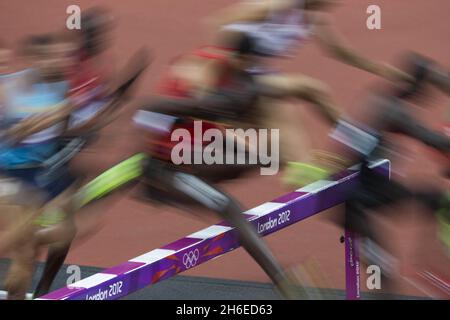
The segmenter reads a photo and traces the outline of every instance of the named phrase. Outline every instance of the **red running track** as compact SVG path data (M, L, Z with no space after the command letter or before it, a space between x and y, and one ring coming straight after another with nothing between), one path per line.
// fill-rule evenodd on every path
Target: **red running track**
M137 0L123 1L115 0L89 1L45 0L5 0L0 2L0 37L13 45L26 34L52 31L64 27L66 17L65 10L68 5L77 4L84 8L97 4L111 8L119 20L112 53L117 65L122 65L142 44L152 49L156 59L142 80L137 93L139 97L149 96L155 82L171 58L205 42L205 31L201 20L215 10L233 2L222 0L209 1L195 0ZM450 12L450 2L446 0L376 0L345 0L333 11L332 18L340 32L355 49L369 57L393 63L408 49L417 51L434 58L446 66L450 52L448 12ZM210 225L220 220L207 212L199 218L167 207L155 207L140 202L128 194L120 194L88 209L84 214L103 213L97 222L101 226L93 235L78 240L66 261L73 264L109 267ZM319 216L267 237L269 244L284 265L294 266L313 255L330 279L325 285L337 288L344 288L343 246L338 242L341 232ZM299 72L320 79L329 85L337 102L356 118L364 117L363 105L369 91L382 81L372 76L334 61L323 54L315 43L311 42L304 47L294 59L276 62L284 70ZM394 218L380 218L380 223L385 229L385 237L394 252L407 264L424 264L449 277L450 271L449 264L435 235L433 223L421 219L417 214L419 209L410 204L394 208L403 212ZM117 122L102 131L101 139L77 158L74 165L93 176L138 150L139 137L130 120L134 109L131 103ZM185 273L189 275L268 282L267 277L241 248L240 249ZM282 186L278 176L264 177L254 175L222 185L247 207L252 207L289 191ZM421 183L431 181L442 186L445 182L437 174L439 167L432 163L424 147L407 139L401 139L402 144L413 158L414 163L399 159L393 163L406 177L407 183ZM327 129L312 112L301 103L291 106L293 115L309 119L302 122L310 132L318 132L313 141L319 146L324 143ZM437 94L431 109L417 111L428 125L438 127L449 101ZM366 28L366 8L371 4L378 4L382 10L382 30L371 31ZM406 282L399 282L397 293L421 295L421 291Z

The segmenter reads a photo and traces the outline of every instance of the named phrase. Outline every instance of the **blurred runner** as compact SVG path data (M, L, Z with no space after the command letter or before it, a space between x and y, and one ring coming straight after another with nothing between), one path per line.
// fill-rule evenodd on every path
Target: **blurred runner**
M421 100L414 101L423 91L424 84L428 82L438 86L442 89L450 82L450 78L441 78L439 83L435 82L436 77L439 67L430 61L418 56L414 56L413 64L415 68L412 73L416 77L416 82L397 87L395 92L379 94L375 98L369 109L373 115L367 123L362 124L342 118L330 136L337 142L332 147L333 152L327 152L326 157L328 161L319 161L315 164L298 164L298 170L299 176L293 181L303 181L303 185L319 179L328 179L353 164L360 163L358 183L350 192L350 197L346 204L345 218L339 222L348 230L354 231L363 238L362 247L363 258L368 265L373 264L380 266L384 280L384 289L389 289L389 279L395 275L397 265L394 258L385 250L381 240L374 229L370 214L372 210L408 200L414 200L419 202L431 216L438 217L441 222L441 238L445 240L448 236L448 222L450 218L450 201L446 191L423 182L420 187L412 188L403 185L393 177L387 177L379 172L370 169L370 161L382 158L393 151L394 146L388 138L389 133L404 135L419 141L437 150L447 157L450 151L450 140L447 136L424 127L419 120L412 116L412 105L407 105L416 102L422 104Z
M408 78L406 74L387 64L374 62L357 53L342 41L333 30L326 15L329 9L341 1L335 0L255 0L242 2L231 6L219 12L210 18L208 28L215 30L243 33L254 39L256 43L255 53L259 56L260 63L249 70L255 74L259 83L271 88L273 94L280 96L294 96L313 104L328 123L333 126L337 121L340 111L336 104L331 98L326 85L320 81L300 74L289 74L274 72L264 65L268 58L275 57L289 57L293 55L295 50L307 41L313 38L317 39L322 48L334 58L344 63L393 81ZM281 154L283 163L289 162L286 176L289 181L296 169L296 161L311 161L308 151L310 144L310 137L301 124L301 119L292 116L292 112L278 105L282 100L273 101L267 98L260 103L262 127L273 128L280 128Z
M193 205L200 205L217 213L236 228L242 245L259 264L272 280L280 291L285 298L296 298L298 292L294 285L251 225L242 214L243 209L237 202L221 190L198 177L189 169L183 166L179 167L170 162L166 155L171 146L170 139L167 133L176 127L176 117L181 121L177 123L183 126L184 119L188 128L191 123L189 117L195 113L221 119L220 111L227 99L227 95L210 95L208 89L202 92L200 88L205 88L199 83L178 81L170 76L161 82L160 91L167 94L164 99L160 96L159 100L144 107L152 110L151 112L141 110L134 119L139 123L150 126L149 139L145 149L145 154L139 154L121 163L105 172L80 190L75 197L77 201L83 205L102 197L143 175L142 181L149 189L148 196L168 204L178 206ZM230 57L201 50L200 59L217 62L219 66L227 66L230 70L224 70L230 77L223 81L233 93L236 88L235 75L246 75L241 72L251 60L248 55L251 49L251 43L245 38L237 43L236 52L231 51ZM221 128L220 124L210 120L208 127ZM209 97L218 97L218 102L213 98L213 104L209 104ZM229 113L236 110L229 110L229 104L222 110ZM172 104L171 98L177 100L182 105ZM207 106L216 106L216 110L208 110ZM151 116L161 115L159 120ZM144 120L139 117L145 112ZM204 105L203 94L207 99ZM181 113L185 116L174 116ZM163 132L154 129L159 127ZM238 71L233 74L234 67ZM251 92L243 91L246 95ZM203 101L199 105L196 101ZM150 119L146 116L150 113Z
M71 115L68 126L70 130L68 134L76 135L80 132L85 132L87 128L92 127L94 123L99 126L103 123L110 121L109 117L112 110L108 109L107 97L111 94L114 87L114 79L111 64L111 59L107 54L112 36L112 31L115 26L114 18L108 10L98 7L93 7L82 12L81 20L82 28L76 39L79 45L78 62L69 77L71 83L70 94L71 99L78 107Z
M144 107L135 118L136 122L147 129L149 133L146 152L151 158L145 163L144 183L148 185L149 197L176 206L188 203L201 205L217 213L236 228L242 245L269 276L283 296L287 298L299 297L298 292L294 285L252 226L242 214L243 208L231 197L210 183L221 179L235 177L236 167L232 165L174 165L170 156L174 143L171 139L171 133L180 127L192 132L195 119L204 121L203 130L214 128L222 131L229 127L239 127L239 123L248 126L252 117L252 108L261 91L270 90L257 85L247 70L254 64L253 44L252 39L244 35L228 37L222 46L210 46L202 47L189 54L184 55L175 60L158 87L159 99ZM243 149L252 152L251 145ZM249 169L245 165L236 171ZM194 145L202 142L190 141ZM239 144L246 141L236 140Z
M19 260L18 267L12 267L7 284L10 299L22 299L31 278L34 257L41 246L50 245L46 266L38 288L38 292L47 291L55 275L64 260L75 234L75 225L73 221L73 214L79 207L73 202L74 188L67 192L68 197L62 196L54 200L52 199L60 193L66 178L70 181L74 180L68 170L68 164L71 157L65 154L65 149L61 150L59 142L61 135L71 131L65 131L70 115L79 105L73 102L69 93L69 82L63 79L67 74L67 70L74 66L72 61L76 47L70 41L52 36L37 36L29 39L25 51L30 57L32 67L27 75L18 81L8 85L8 105L11 114L30 101L34 101L40 106L45 99L49 99L58 93L52 85L41 86L48 91L41 93L36 88L36 84L32 81L29 98L26 102L19 100L28 96L23 93L19 99L19 92L25 92L28 82L36 78L30 78L41 71L52 80L61 82L64 89L60 92L62 108L46 108L42 115L30 112L36 109L28 108L30 114L25 114L17 125L10 115L10 126L3 135L7 150L1 153L3 158L16 160L17 154L22 155L20 147L25 141L36 141L37 145L30 146L27 150L32 160L24 156L19 160L25 163L32 163L30 170L23 171L21 166L4 170L6 175L25 180L36 189L48 187L40 198L27 211L26 219L18 222L4 238L0 251L29 252L25 258L13 258ZM110 98L104 109L116 109L128 95L129 89L148 64L146 50L141 50L133 57L111 89ZM42 137L41 131L52 133L51 129L58 129L53 136L52 145L43 144L39 139L31 140L34 136ZM28 189L18 188L16 198L8 199L13 202ZM46 154L37 148L45 146L52 147ZM95 122L85 127L86 131L92 128ZM22 141L17 148L15 141ZM8 158L9 153L16 155ZM42 139L49 138L46 134ZM44 211L43 204L47 204ZM100 127L109 122L104 122Z
M11 252L12 261L5 283L9 299L24 299L33 274L34 262L37 252L33 237L33 229L38 227L34 221L44 204L50 201L63 202L66 196L72 192L71 188L75 181L66 168L62 168L51 176L45 176L40 164L57 152L58 138L64 127L62 120L50 126L37 122L33 125L23 125L27 123L31 124L43 115L61 110L66 116L71 112L66 99L68 85L63 76L62 68L63 58L71 49L62 46L50 35L29 37L26 46L26 54L32 66L18 77L8 80L3 87L5 110L2 127L6 129L1 142L0 163L3 190L2 203L7 203L3 214L12 214L14 223L2 244L3 249ZM54 219L67 222L64 236L71 238L72 221L53 211ZM18 241L13 241L14 237L19 237Z
M158 199L170 204L190 203L199 204L218 213L230 223L237 228L241 243L266 272L270 277L284 296L290 298L297 297L293 284L288 277L254 229L242 214L242 208L237 202L222 191L203 180L186 171L171 164L165 156L164 150L160 153L156 152L154 148L158 141L162 144L167 143L167 135L152 137L146 150L150 156L155 156L149 158L139 154L123 162L107 171L84 187L74 196L82 206L107 194L141 175L141 166L144 165L144 182L148 185L152 192L160 192ZM252 61L247 56L251 49L251 44L246 37L240 42L236 51L230 51L230 57L225 57L204 51L204 58L217 61L232 69L223 71L228 72L237 67L237 76L247 66L247 62ZM169 78L161 85L172 94L176 91L175 98L193 95L192 98L202 100L202 92L189 89L183 92L177 90L183 88L182 82L178 88L175 78ZM167 110L172 105L170 101L160 101L151 106L151 110L162 108L169 113L183 111L177 104L177 110ZM196 112L196 105L201 107L200 114L206 113L213 117L217 118L218 114L211 110L205 109L203 104L194 103L191 108L186 107L185 111L191 114ZM147 122L151 126L167 126L166 130L170 131L172 123L168 124L151 119ZM233 75L230 71L227 84L235 85ZM202 88L200 83L191 82L194 88ZM182 98L180 102L189 104L192 100ZM223 102L209 106L223 107ZM217 127L221 125L211 122L211 125ZM175 83L166 88L165 84L172 84L172 79ZM170 119L176 117L167 115ZM221 101L220 93L217 97ZM207 90L206 96L210 97ZM189 119L186 123L189 127ZM171 148L167 144L165 148Z
M99 130L117 118L128 97L130 87L149 64L149 53L144 49L139 50L129 61L127 66L113 77L111 67L111 59L105 57L110 44L112 30L116 24L109 10L98 7L93 7L82 12L81 23L83 27L80 34L73 35L65 33L60 34L62 41L69 42L75 41L78 46L77 60L75 66L69 70L68 76L70 83L69 98L75 109L71 114L64 134L65 138L62 142L64 146L81 143L83 148L98 134ZM39 297L49 292L52 283L64 261L69 251L71 243L67 242L64 246L56 245L50 247L42 276L36 288L34 296ZM79 208L77 201L72 198L73 207ZM85 172L77 172L77 176L84 176Z

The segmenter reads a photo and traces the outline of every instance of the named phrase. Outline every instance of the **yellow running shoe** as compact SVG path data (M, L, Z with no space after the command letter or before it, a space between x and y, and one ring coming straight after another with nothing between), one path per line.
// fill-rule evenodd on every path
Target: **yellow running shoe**
M443 216L443 215L439 214L438 217L438 229L439 235L438 233L439 238L446 248L448 257L450 258L450 221Z
M45 228L47 228L58 224L63 221L66 217L66 216L65 212L61 209L55 208L56 209L51 209L43 212L39 217L34 220L35 225Z
M447 196L444 200L441 208L437 213L438 232L438 236L441 241L445 247L446 248L448 257L450 258L450 210L449 206L450 198L450 194L447 194Z
M302 187L312 183L319 180L325 179L331 174L325 169L311 164L299 162L288 162L286 170L283 176L283 183L297 187Z

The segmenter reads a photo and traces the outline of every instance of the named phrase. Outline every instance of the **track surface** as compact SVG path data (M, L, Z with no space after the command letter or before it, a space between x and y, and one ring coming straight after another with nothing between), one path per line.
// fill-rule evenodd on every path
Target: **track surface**
M211 278L207 277L178 275L165 281L159 282L154 285L138 291L120 299L127 300L166 300L171 299L184 300L276 300L281 298L274 288L272 284L249 281L243 281ZM322 289L308 288L307 291L311 298L318 299L326 299L341 300L345 299L345 291L337 289ZM67 278L71 271L70 266L64 265L61 269L56 278L54 284L55 288L59 288L66 285ZM80 266L80 274L84 278L103 271L100 268L85 266ZM33 280L33 288L37 285L37 281L43 270L43 264L39 263L36 269L36 273ZM5 276L3 271L7 268L9 261L5 259L0 259L0 277ZM421 299L421 297L392 295L392 299ZM363 293L363 299L374 299L378 295L371 293ZM0 290L0 298L3 292Z
M174 56L205 42L205 32L201 19L215 10L233 2L222 0L209 1L193 0L68 1L64 0L1 0L0 5L0 36L12 45L27 34L51 31L64 28L67 5L78 4L83 9L98 4L111 8L119 20L112 51L114 62L117 66L123 65L127 58L142 45L149 47L155 55L155 61L140 83L137 93L138 100L150 96L155 82L167 64ZM448 14L450 7L449 0L375 0L346 0L333 11L332 18L341 34L360 52L372 58L395 63L407 49L423 53L448 66L450 51ZM104 202L87 209L85 215L102 214L96 222L101 226L94 235L79 238L69 256L66 263L101 267L109 267L210 225L219 219L209 214L204 214L201 218L166 207L157 207L140 202L132 196L133 192L113 196ZM293 267L313 255L330 278L323 286L340 289L344 288L344 250L338 240L342 232L325 221L318 216L267 237L269 244L283 264ZM356 118L364 116L358 109L364 103L370 89L382 82L374 77L336 62L323 54L312 41L306 45L294 59L277 63L284 70L299 72L321 79L329 85L337 102ZM394 209L402 213L379 221L385 228L385 236L394 251L405 263L429 266L448 277L450 273L449 265L436 238L433 224L422 219L417 214L420 210L411 205L402 205ZM103 130L98 142L77 157L74 166L93 176L139 150L139 135L129 122L136 104L130 104L117 122ZM220 258L189 271L184 275L263 282L268 282L268 278L241 248ZM279 176L265 177L254 175L245 179L223 184L224 188L234 195L248 208L288 192L279 182ZM405 139L401 142L415 161L394 160L394 168L408 176L407 181L413 183L433 182L444 184L437 176L438 167L430 162L429 154L423 146ZM314 140L318 147L323 144L327 129L305 105L296 104L292 106L292 116L307 117L308 121L302 121L306 129L316 133ZM430 110L418 110L418 114L431 126L439 128L448 100L438 94ZM366 8L371 4L378 4L382 10L382 30L372 32L366 28ZM401 281L396 291L401 294L424 295L421 291Z

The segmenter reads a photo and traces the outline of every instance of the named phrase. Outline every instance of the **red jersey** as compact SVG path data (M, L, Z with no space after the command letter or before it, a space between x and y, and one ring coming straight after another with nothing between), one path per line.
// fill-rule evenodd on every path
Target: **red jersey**
M169 69L166 75L162 79L157 86L156 89L159 94L179 98L187 98L191 97L192 89L191 85L182 79L176 77ZM219 62L224 65L226 70L229 65L228 57L225 54L210 52L206 49L213 49L225 51L230 51L227 49L210 46L206 46L198 49L194 51L191 55L202 58L215 60ZM230 84L230 77L226 72L220 80L219 78L219 86L226 86ZM184 56L179 56L181 57L176 58L172 63L177 61Z
M83 60L78 64L77 69L69 80L70 84L69 96L75 104L82 108L91 102L103 98L106 90L106 85L105 85L107 77L105 71L100 69L95 66L93 61L91 59L87 60Z
M171 137L174 130L179 129L186 129L193 138L194 136L194 119L183 119L183 123L175 123L168 132L162 133L161 132L153 133L146 143L149 147L147 150L155 157L163 160L170 161L172 148L180 142L176 141L171 141ZM157 86L158 93L165 96L176 98L188 98L192 97L192 88L189 84L173 75L169 69L169 71ZM229 64L228 57L224 54L209 52L208 48L223 50L229 50L216 47L203 47L191 53L195 56L207 59L214 59L225 65L225 71ZM214 128L222 130L223 126L210 122L202 121L202 136L206 130ZM228 73L226 71L223 76L219 81L219 86L227 86L232 84ZM194 146L202 145L202 148L211 142L205 143L201 141L195 141L192 137L191 144L191 150L194 150Z

